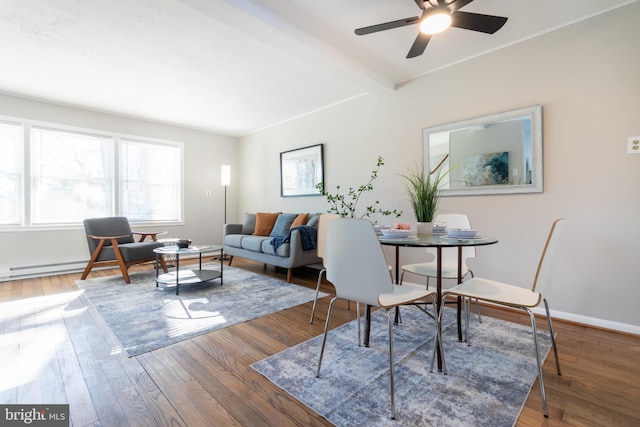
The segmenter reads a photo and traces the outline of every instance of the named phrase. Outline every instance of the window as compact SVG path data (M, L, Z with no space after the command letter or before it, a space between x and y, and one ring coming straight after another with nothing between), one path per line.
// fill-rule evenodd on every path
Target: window
M31 133L31 221L32 225L79 223L85 218L108 216L113 214L113 190L112 168L113 138L33 127Z
M57 226L78 225L86 218L118 215L127 217L133 222L178 222L182 220L182 169L183 147L182 143L136 139L98 131L75 129L52 124L36 123L25 120L2 117L0 123L0 228L11 229L34 226Z
M23 142L24 138L22 125L10 123L0 122L0 151L2 154L0 157L0 225L18 225L22 222L23 212L22 208L23 202Z
M180 219L180 205L181 159L179 146L171 145L165 145L121 139L119 156L120 162L120 213L131 220L176 221Z

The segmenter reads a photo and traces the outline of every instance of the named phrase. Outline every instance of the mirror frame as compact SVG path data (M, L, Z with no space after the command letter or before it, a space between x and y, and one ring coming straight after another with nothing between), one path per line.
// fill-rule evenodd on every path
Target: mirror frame
M531 166L532 180L531 184L519 185L511 185L501 184L448 189L441 189L441 196L482 195L499 194L538 193L543 192L543 177L542 128L542 105L536 105L488 115L431 127L423 128L423 162L427 175L436 165L430 165L429 142L429 135L437 133L455 130L518 118L531 118L531 154L532 162Z

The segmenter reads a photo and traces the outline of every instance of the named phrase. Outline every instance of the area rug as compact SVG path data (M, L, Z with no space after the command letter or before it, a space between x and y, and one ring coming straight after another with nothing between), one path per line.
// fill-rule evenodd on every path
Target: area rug
M386 315L382 309L372 314L371 347L357 347L357 324L353 321L329 332L320 377L315 377L322 336L317 337L255 363L251 366L282 389L337 426L513 426L537 376L537 367L530 328L517 324L484 317L483 324L472 318L468 345L457 341L454 309L445 310L444 346L448 375L429 371L433 348L434 322L413 307L402 308L402 323L394 327L396 421L390 419L388 352ZM550 348L549 334L542 332L539 336L543 360Z
M180 286L180 295L175 295L175 287L155 287L155 271L130 273L131 284L126 284L120 275L86 280L76 280L77 284L115 334L130 357L137 355L209 332L253 319L311 301L314 297L314 290L225 265L222 287L219 278L203 284ZM219 264L204 264L202 268L219 269ZM328 295L322 292L321 297Z

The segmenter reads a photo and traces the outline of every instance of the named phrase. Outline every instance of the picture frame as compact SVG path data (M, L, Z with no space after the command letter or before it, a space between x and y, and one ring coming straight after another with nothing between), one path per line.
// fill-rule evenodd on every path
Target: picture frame
M322 196L321 192L315 186L324 181L323 143L287 151L280 153L281 197L309 196Z

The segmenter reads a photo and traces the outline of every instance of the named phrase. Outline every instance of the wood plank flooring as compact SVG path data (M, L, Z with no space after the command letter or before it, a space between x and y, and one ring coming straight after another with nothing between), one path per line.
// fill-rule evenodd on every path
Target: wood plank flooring
M248 367L255 362L322 333L329 297L319 300L314 324L309 324L311 302L128 359L111 331L75 285L80 273L0 283L0 308L3 320L0 324L0 403L70 403L72 426L324 426L332 425ZM547 358L544 369L550 416L547 420L542 416L539 390L536 382L516 426L640 426L640 337L555 321L563 376L557 376L552 355ZM233 266L286 280L286 272L236 257ZM527 323L529 318L519 313L483 306L483 315ZM334 313L332 328L355 318L355 309L340 301ZM303 268L295 271L293 282L314 289L318 271ZM115 269L92 272L91 277L118 274ZM322 290L332 294L333 287L325 282ZM131 271L150 268L140 265Z

